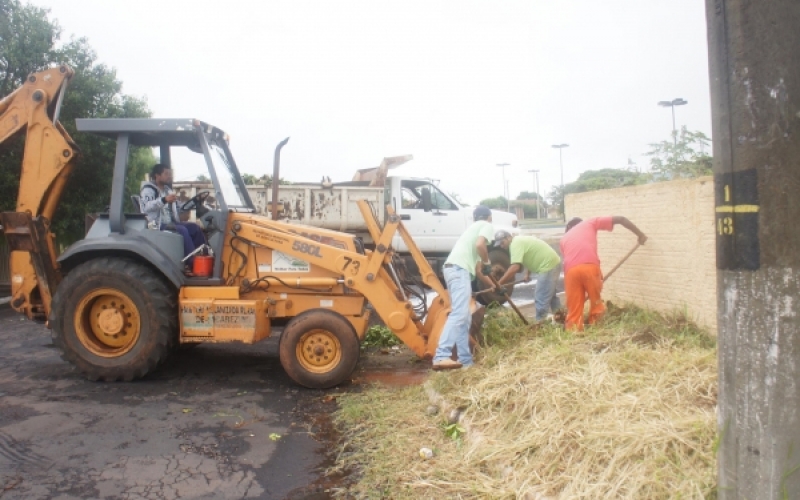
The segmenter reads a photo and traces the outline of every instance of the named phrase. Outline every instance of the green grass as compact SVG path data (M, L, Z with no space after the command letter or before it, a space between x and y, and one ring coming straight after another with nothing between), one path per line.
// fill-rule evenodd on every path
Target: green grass
M664 315L630 306L610 308L603 323L579 332L566 332L557 325L525 326L506 307L488 310L483 329L488 346L476 353L477 366L468 370L432 374L425 385L403 388L371 387L359 393L341 394L334 421L342 436L342 448L336 468L350 471L353 483L336 495L348 498L504 498L694 498L715 498L716 394L716 339L680 314ZM418 451L423 447L435 450L433 459L421 458ZM464 415L456 425L447 417L456 408ZM427 410L433 403L440 408L435 414Z

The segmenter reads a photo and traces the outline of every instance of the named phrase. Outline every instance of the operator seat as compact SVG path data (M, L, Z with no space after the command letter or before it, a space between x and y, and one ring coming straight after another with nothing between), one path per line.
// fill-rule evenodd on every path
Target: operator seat
M138 195L131 195L130 198L132 202L134 209L135 213L144 213L142 206L141 197Z

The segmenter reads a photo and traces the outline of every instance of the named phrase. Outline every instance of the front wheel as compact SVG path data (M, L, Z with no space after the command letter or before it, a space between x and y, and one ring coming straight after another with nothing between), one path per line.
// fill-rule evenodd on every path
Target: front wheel
M359 359L360 349L358 338L351 324L342 316L332 311L316 309L301 314L290 321L284 329L280 339L279 348L281 364L288 375L297 383L308 388L323 389L333 387L348 379L354 370Z
M128 259L104 257L88 261L73 269L60 284L54 297L50 321L54 344L61 349L63 358L74 365L91 380L115 381L120 380L128 381L143 377L152 371L164 361L177 339L177 312L176 295L163 278L146 266Z

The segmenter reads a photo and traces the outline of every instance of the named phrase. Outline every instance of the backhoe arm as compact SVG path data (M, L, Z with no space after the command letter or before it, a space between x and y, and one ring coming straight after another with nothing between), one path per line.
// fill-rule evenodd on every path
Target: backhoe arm
M49 313L52 294L60 279L57 263L54 237L49 228L65 185L78 155L78 148L57 118L67 83L74 73L72 69L64 65L30 75L22 86L0 101L0 145L18 133L26 133L16 211L0 213L0 221L11 251L11 263L12 307L30 318L44 319Z

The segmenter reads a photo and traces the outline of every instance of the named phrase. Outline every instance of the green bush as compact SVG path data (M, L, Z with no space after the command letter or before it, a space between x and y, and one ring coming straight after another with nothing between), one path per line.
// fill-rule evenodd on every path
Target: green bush
M361 347L389 347L402 344L402 341L387 327L383 325L373 325L368 329Z

